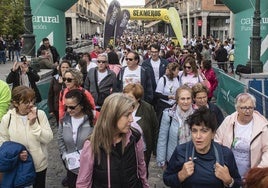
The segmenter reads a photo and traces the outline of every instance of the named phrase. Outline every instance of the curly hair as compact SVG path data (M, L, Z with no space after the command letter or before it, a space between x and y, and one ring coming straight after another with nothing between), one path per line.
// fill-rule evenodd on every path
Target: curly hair
M83 83L83 77L82 73L78 70L74 68L70 68L67 70L66 71L63 76L65 77L66 73L68 73L72 74L72 75L74 79L74 84L78 87L82 85Z

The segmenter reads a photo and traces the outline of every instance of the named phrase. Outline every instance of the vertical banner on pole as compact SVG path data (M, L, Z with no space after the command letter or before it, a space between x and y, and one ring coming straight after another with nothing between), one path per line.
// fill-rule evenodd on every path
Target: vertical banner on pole
M115 38L122 36L123 32L126 28L128 22L130 18L130 14L128 10L125 9L124 11L123 9L118 17L117 22L116 33Z
M105 26L104 31L104 49L108 45L110 40L114 35L116 23L117 19L120 14L121 11L120 4L117 0L113 0L110 4L108 8L108 10L106 16Z
M170 7L168 10L168 14L170 21L171 24L175 34L179 42L180 46L184 45L183 44L183 42L181 23L179 15L177 11L174 7Z

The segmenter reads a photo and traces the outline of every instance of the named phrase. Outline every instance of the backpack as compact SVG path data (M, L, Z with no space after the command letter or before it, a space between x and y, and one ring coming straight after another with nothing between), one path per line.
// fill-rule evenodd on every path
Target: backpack
M166 84L166 78L167 77L163 76L164 86L165 88ZM181 77L177 76L178 81L180 82L180 78Z
M241 73L246 74L251 74L253 72L253 68L251 68L245 65L240 64L238 65L237 66L235 72L237 75L240 75Z

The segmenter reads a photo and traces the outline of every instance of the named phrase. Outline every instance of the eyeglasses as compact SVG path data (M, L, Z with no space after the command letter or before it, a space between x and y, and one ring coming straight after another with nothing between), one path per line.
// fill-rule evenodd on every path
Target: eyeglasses
M196 97L196 100L207 100L207 96L203 96L205 97Z
M36 103L36 99L32 99L32 100L20 102L23 103L25 105L35 104Z
M127 53L125 50L123 53Z
M250 106L246 107L248 106L244 106L239 108L244 112L248 111L246 110L253 111L254 109L254 107Z
M73 106L69 106L65 105L66 111L69 107L70 110L74 110L80 103L76 104L78 105Z
M185 69L191 69L193 67L189 66L184 66Z
M75 79L71 78L62 78L64 83L66 81L69 83L73 81Z
M126 58L126 61L133 61L135 59L131 58Z
M103 64L107 62L108 61L103 61L99 60L96 62L100 63L104 63Z
M151 53L159 53L159 51L151 51Z

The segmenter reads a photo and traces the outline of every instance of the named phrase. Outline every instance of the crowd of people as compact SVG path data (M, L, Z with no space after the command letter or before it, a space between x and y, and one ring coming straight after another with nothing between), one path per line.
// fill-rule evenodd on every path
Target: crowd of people
M148 35L132 35L129 32L116 40L116 46L109 45L104 49L95 43L93 51L77 55L75 64L67 58L60 58L55 47L51 46L47 38L43 38L43 43L38 52L45 58L51 59L50 63L43 63L55 69L48 91L48 100L49 114L57 120L58 132L57 136L59 151L63 164L66 169L66 177L62 180L62 185L70 188L95 187L128 187L143 188L148 187L149 165L151 157L155 155L158 166L163 169L163 181L167 186L176 187L214 187L240 187L244 185L250 188L255 184L251 174L268 166L268 122L266 118L255 110L256 100L254 96L248 93L242 93L237 96L235 102L236 112L225 117L219 107L213 103L213 94L218 84L217 78L212 68L212 62L213 58L217 61L220 68L227 72L228 50L233 48L232 41L215 41L211 38L192 38L188 41L185 37L183 46L177 45L168 37L162 34ZM41 96L35 84L40 78L36 72L32 70L26 57L20 61L14 64L5 82L14 86L10 91L6 83L0 82L1 98L0 119L0 150L8 151L6 142L12 141L26 146L18 152L16 161L27 161L35 167L35 180L25 179L23 186L27 186L32 182L33 187L45 187L45 180L48 161L47 146L53 136L46 114L41 110L36 108L35 102L41 102ZM0 163L3 186L11 176ZM220 59L222 48L226 50L226 60ZM15 182L17 176L13 176Z

